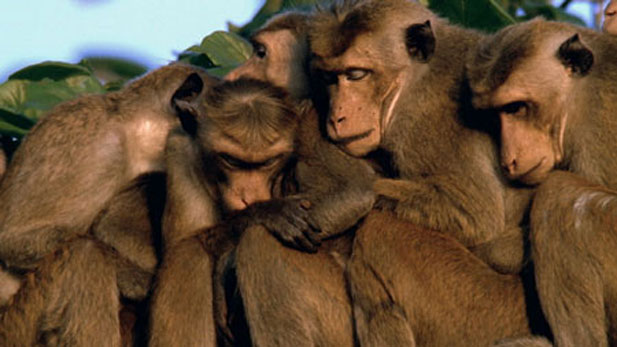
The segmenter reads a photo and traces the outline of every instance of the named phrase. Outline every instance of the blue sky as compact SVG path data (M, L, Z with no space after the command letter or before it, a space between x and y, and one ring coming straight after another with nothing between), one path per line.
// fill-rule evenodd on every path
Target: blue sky
M86 0L0 0L0 7L0 82L5 81L9 74L24 66L47 60L57 60L76 63L85 55L105 55L129 58L146 64L150 68L163 65L175 58L175 53L200 42L203 37L216 30L227 30L227 21L237 24L246 24L263 4L263 0Z
M0 48L0 82L4 81L9 74L24 66L47 60L56 60L76 63L85 55L96 55L124 57L141 62L151 68L163 65L175 59L175 53L200 42L203 37L215 30L225 30L228 22L243 24L249 21L265 0L50 0L0 0ZM592 12L586 2L575 2L570 7L587 21L591 21Z

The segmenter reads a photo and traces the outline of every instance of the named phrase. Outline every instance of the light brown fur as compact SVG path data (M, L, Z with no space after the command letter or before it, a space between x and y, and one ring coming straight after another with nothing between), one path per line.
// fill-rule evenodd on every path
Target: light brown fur
M237 286L242 298L253 344L259 346L282 345L352 345L357 343L354 335L350 304L343 272L350 250L353 233L324 241L316 254L306 254L285 247L272 238L263 227L257 226L245 231L235 252L235 261L231 261L238 281ZM377 155L368 159L356 159L341 152L325 141L314 109L302 116L299 138L297 177L300 191L310 194L336 194L343 190L338 180L342 178L342 182L358 180L362 171L356 168L359 162L374 164L373 159L385 159ZM443 273L443 278L475 278L479 283L488 272L496 292L482 292L482 299L486 295L497 303L504 299L513 306L515 312L499 311L505 318L504 327L483 331L486 327L480 324L472 327L479 338L487 341L512 334L529 334L523 311L522 285L514 277L495 274L461 246L455 245L464 263L474 264L468 273L465 266L458 266L454 263L444 269L439 266L447 261L437 261L435 267L417 268L436 282L427 284L426 303L440 302L443 298L430 295L443 281L439 276L432 277L433 272ZM324 211L325 216L330 215L328 227L324 228L325 235L337 235L332 230L345 230L356 223L357 218L342 218L343 222L336 219L345 207L363 205L357 201L367 201L367 197L360 184L335 198L313 203L311 209ZM267 75L262 70L284 71L286 67L269 63L255 66L256 57L230 75L235 78L242 73L259 78ZM475 307L473 311L460 310L461 316L491 318L493 307ZM505 218L514 225L518 223L527 205L520 204L508 212ZM420 329L420 338L429 341L438 341L440 332L434 333L432 323L428 331ZM385 266L391 267L399 261L398 255L385 250L380 256L392 261ZM436 317L433 324L444 329L461 326L459 321L447 327L439 324L440 317L449 313L433 312ZM427 252L438 258L449 249L435 248ZM520 234L516 229L513 237L516 247L522 250ZM472 307L477 297L461 295L463 301ZM510 194L515 202L520 200L515 190L505 192L506 200ZM454 339L457 333L464 335L457 327L456 332L448 331L446 339ZM258 31L254 38L265 40L260 43L271 49L266 37L261 37ZM228 321L225 315L217 321L220 326L227 327ZM510 287L518 296L510 297L505 287ZM397 267L401 272L394 278L407 277L403 269ZM270 49L268 54L291 54ZM394 230L409 228L398 228L400 221L393 220ZM472 332L467 343L476 344ZM491 244L486 250L501 249ZM447 291L444 296L452 296L448 288L440 288ZM512 254L506 254L503 259L512 259ZM469 281L471 288L477 288L477 284ZM285 43L285 47L293 48L294 44ZM509 239L504 250L514 241ZM387 225L389 216L381 220ZM380 171L385 166L375 165ZM310 94L306 91L296 97ZM413 302L408 309L414 311ZM359 215L350 212L350 217ZM483 246L478 244L476 252ZM406 249L401 255L410 253ZM372 204L372 196L367 202Z
M297 118L292 107L284 100L285 94L280 90L262 82L240 80L215 86L205 97L189 104L177 104L194 118L194 122L184 122L184 131L178 129L170 134L166 150L168 173L168 200L165 211L163 229L165 252L152 300L149 345L154 346L215 346L217 339L214 321L215 299L213 273L218 259L237 243L239 229L249 220L260 218L252 211L254 204L263 204L282 189L280 177L284 175L294 147ZM216 226L224 217L230 218L224 225Z
M520 226L529 195L527 190L518 191L507 185L501 177L496 158L496 147L489 135L475 128L478 123L469 122L471 107L465 102L464 57L482 37L479 33L453 26L438 18L421 5L405 0L347 1L317 15L310 33L310 46L315 58L312 65L328 91L330 100L327 127L329 137L351 155L361 158L377 150L392 154L392 165L397 169L393 179L378 180L374 186L375 192L387 198L377 202L383 208L392 208L397 217L421 227L439 231L455 239L493 268L503 272L516 274L521 269L523 258L523 233ZM363 224L356 236L346 274L350 286L359 343L369 345L424 345L472 344L526 332L517 318L493 329L483 323L473 325L491 315L477 307L472 288L449 294L460 299L454 304L470 320L462 319L442 324L458 312L452 308L431 310L414 301L418 278L425 278L426 273L415 274L411 271L416 260L414 252L407 249L405 228L387 229L366 240L373 231ZM497 288L486 292L499 298L514 295L522 303L522 292L512 293ZM470 270L471 282L481 283L486 274ZM438 295L426 301L435 306L446 300L447 295ZM506 317L515 311L494 307L496 316ZM458 266L453 274L441 274L441 280L456 279L460 270ZM431 272L445 271L437 261ZM418 320L421 315L436 317L434 321Z
M179 122L170 100L182 82L191 74L200 74L208 87L216 81L199 69L183 65L174 64L159 69L131 83L119 92L81 97L57 106L33 128L16 152L0 186L2 210L0 216L0 257L8 266L9 270L36 271L35 282L21 289L16 300L9 305L0 330L9 332L15 314L23 314L15 331L0 336L15 344L30 345L32 339L41 344L79 344L115 346L132 342L132 333L121 342L119 319L120 297L141 301L147 296L158 260L156 248L165 193L163 148L167 132ZM80 260L66 262L46 255L67 247ZM71 295L71 291L87 293L114 293L97 296L96 306L88 304L89 296ZM101 248L107 251L89 254L88 250ZM71 241L82 236L87 242ZM73 266L88 267L87 273ZM100 272L100 280L89 278ZM28 340L13 339L12 334ZM55 335L53 342L45 336ZM40 304L40 297L48 301ZM86 249L78 249L82 243Z
M614 317L615 287L613 270L617 265L610 245L614 244L614 223L611 212L613 189L617 189L615 147L617 132L614 115L617 97L617 64L614 58L617 42L613 37L568 24L536 20L508 27L482 42L479 50L470 57L468 64L475 105L492 111L500 126L501 158L509 178L531 184L541 184L533 204L531 218L531 247L541 304L554 333L556 346L584 345L605 346L616 342ZM561 168L572 174L553 172ZM598 204L601 197L606 204Z

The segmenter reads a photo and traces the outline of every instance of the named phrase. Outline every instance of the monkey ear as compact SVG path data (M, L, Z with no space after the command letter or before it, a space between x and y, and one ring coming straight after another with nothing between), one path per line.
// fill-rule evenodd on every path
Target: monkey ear
M564 66L569 69L572 73L583 76L586 75L591 68L594 62L594 57L592 51L584 45L584 44L580 39L579 34L577 33L565 41L561 44L557 53L557 56Z
M199 114L198 107L193 103L197 98L203 89L204 83L200 76L196 73L192 73L175 92L172 97L171 104L172 107L176 112L184 130L192 136L196 134L197 128L197 118Z
M412 59L425 63L429 61L433 54L435 49L435 38L431 27L430 20L428 20L424 23L420 24L413 24L406 29L406 34L405 41L408 53Z

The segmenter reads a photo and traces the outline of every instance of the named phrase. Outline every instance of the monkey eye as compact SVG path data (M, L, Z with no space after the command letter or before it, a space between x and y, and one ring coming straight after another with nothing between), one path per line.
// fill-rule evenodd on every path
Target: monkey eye
M255 42L253 45L254 54L258 57L258 58L263 59L265 58L267 54L267 50L265 46L263 44Z
M369 75L370 71L365 69L349 69L345 71L345 73L346 79L350 81L358 81L363 79Z
M219 153L218 156L224 164L232 168L241 168L245 166L245 162L230 155L225 153Z
M271 167L278 163L284 156L283 154L279 154L262 162L263 163L259 163L260 165L261 166L265 168Z
M517 102L512 102L505 105L501 107L501 113L505 113L511 116L516 117L522 117L527 115L528 107L526 102L520 101L515 101Z

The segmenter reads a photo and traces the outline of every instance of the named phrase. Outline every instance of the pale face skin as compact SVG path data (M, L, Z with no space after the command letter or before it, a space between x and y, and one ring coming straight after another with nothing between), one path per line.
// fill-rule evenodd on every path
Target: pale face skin
M253 55L244 63L230 72L225 76L225 80L235 80L241 78L249 78L266 81L276 86L284 89L293 97L300 99L308 96L309 90L307 77L304 71L304 59L307 53L306 42L300 40L289 30L279 30L277 31L263 31L256 34L251 40L254 48Z
M554 56L554 50L547 49L543 52L539 52L515 70L502 85L493 92L491 99L491 107L498 115L501 127L501 164L505 174L509 179L532 185L542 182L553 168L563 159L563 133L567 119L566 106L567 92L571 84L570 73Z
M384 59L383 53L372 48L377 47L375 41L380 41L380 34L359 36L354 40L354 44L339 57L313 57L313 71L320 77L323 84L327 87L330 103L329 114L326 126L328 135L333 142L337 143L339 147L352 156L361 157L377 149L390 122L397 101L402 89L402 83L403 67L387 63L391 61L410 61L407 57L396 59ZM398 54L406 54L404 44L401 43L388 52L391 57Z
M608 34L613 35L617 35L617 0L611 0L606 7L604 12L604 16L603 31Z

